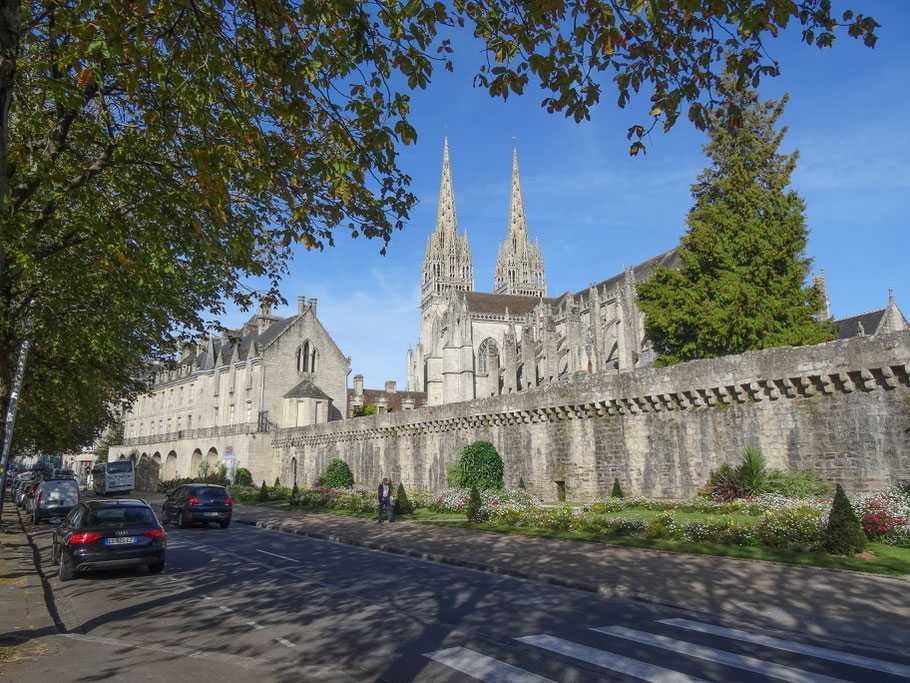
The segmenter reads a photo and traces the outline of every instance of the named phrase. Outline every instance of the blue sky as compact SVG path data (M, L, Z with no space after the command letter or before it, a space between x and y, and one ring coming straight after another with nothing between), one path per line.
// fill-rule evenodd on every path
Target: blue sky
M685 216L693 204L689 188L707 161L700 150L707 138L682 118L668 134L654 133L645 156L628 157L627 126L646 121L647 98L634 98L625 110L618 109L612 83L604 84L602 100L589 121L579 124L541 109L542 92L533 87L504 103L471 86L478 59L468 43L465 53L457 52L455 74L439 72L428 90L412 96L412 123L418 131L418 143L402 149L399 164L412 178L412 191L421 199L404 231L395 234L384 257L378 254L382 243L349 239L341 232L334 248L319 252L298 251L281 290L289 304L275 312L292 315L298 294L319 298L318 316L344 353L352 357L352 374L363 373L367 387L378 388L391 379L404 389L406 348L419 337L420 271L427 238L435 225L444 136L448 135L459 229L468 231L473 257L476 290L491 291L498 242L506 236L513 138L517 139L523 194L531 239L538 235L544 259L549 297L582 289L675 246L685 230ZM910 2L899 0L871 3L852 0L833 4L870 13L881 25L875 50L842 35L830 51L800 44L798 26L793 26L766 47L781 64L782 76L764 81L759 89L764 99L791 95L781 123L790 128L782 149L801 154L791 184L806 201L814 270L825 269L833 316L843 317L886 306L890 286L900 307L910 317L910 274L907 267L910 223L910 77ZM250 314L232 310L221 321L234 328Z

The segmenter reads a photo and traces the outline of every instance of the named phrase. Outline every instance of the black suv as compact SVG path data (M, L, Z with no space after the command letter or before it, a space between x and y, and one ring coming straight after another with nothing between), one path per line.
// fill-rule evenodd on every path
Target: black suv
M159 573L164 569L166 541L165 531L152 509L145 501L136 499L82 501L72 509L55 531L53 537L53 560L59 567L59 580L64 581L72 579L76 571L112 569L146 566L151 573Z
M168 495L162 507L164 524L175 521L178 527L185 528L191 523L201 523L218 522L222 528L228 528L232 517L232 501L225 487L209 484L195 483L180 486Z

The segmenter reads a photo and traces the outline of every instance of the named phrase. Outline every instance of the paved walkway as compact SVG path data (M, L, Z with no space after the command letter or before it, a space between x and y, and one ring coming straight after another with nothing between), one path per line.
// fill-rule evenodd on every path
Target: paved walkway
M725 558L706 557L563 540L531 537L401 522L377 524L376 520L321 514L308 514L292 509L236 505L235 521L317 538L579 589L606 595L676 606L703 612L719 613L748 623L764 622L778 626L852 641L905 647L910 641L910 579Z

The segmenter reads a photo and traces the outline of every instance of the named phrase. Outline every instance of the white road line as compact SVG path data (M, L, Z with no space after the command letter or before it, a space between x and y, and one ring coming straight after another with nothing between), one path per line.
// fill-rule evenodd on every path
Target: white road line
M644 662L613 653L545 634L540 635L521 637L514 639L521 642L614 671L654 683L683 683L700 681L700 679Z
M219 609L225 612L229 613L235 611L231 608L226 606L219 606Z
M456 647L423 654L425 657L473 677L486 683L553 683L552 681L511 665L462 647Z
M712 648L620 626L609 626L590 629L598 632L655 647L740 669L796 683L834 683L842 680L758 659Z
M802 654L863 668L910 678L910 666L902 664L834 650L788 640L755 634L740 630L727 628L679 618L658 621L662 623L698 632L711 634L791 652Z
M212 597L207 594L203 593L201 595L200 593L200 598L204 600L212 600Z
M257 549L257 552L284 559L294 562L300 562L300 560L269 552L261 549Z
M295 644L283 638L276 638L275 640L281 644L289 648L295 647Z
M250 622L245 622L254 629L257 630L263 629L264 627L252 621L248 621Z

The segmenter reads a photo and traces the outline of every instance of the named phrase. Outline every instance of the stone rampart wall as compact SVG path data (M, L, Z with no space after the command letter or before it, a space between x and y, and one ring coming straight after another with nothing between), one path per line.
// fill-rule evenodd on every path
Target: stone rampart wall
M300 484L310 484L336 456L350 463L358 484L370 487L386 475L420 490L444 486L446 467L457 459L463 446L478 439L492 441L504 459L507 485L515 485L521 475L531 490L551 500L563 481L570 499L590 499L609 490L617 477L626 491L654 496L690 496L707 478L709 471L724 462L736 463L744 445L758 445L773 468L815 468L822 476L855 492L910 477L910 333L902 332L804 347L778 348L663 368L645 368L613 376L577 374L572 381L492 398L273 432L274 467L284 470L292 457L297 459Z

